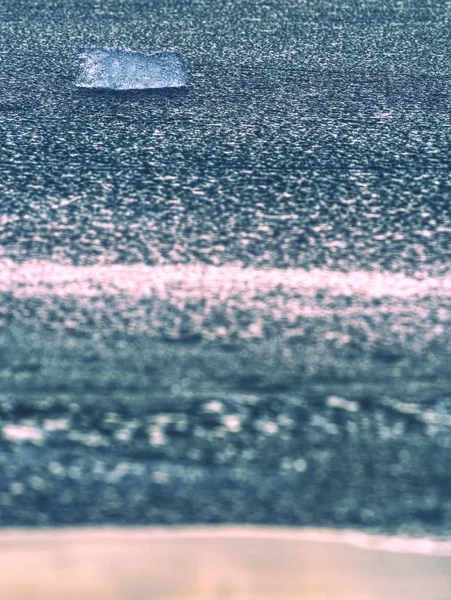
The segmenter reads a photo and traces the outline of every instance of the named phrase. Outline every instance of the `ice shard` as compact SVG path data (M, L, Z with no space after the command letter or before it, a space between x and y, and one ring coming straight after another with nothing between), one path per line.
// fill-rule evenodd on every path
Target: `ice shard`
M80 55L80 66L75 85L79 87L98 89L123 90L178 87L185 86L188 82L188 75L185 60L180 53L167 51L151 54L114 48L91 48L83 51Z

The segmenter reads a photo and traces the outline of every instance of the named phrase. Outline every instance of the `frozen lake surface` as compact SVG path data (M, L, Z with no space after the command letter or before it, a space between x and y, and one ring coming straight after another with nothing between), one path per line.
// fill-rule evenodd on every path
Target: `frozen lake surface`
M433 2L382 1L307 2L272 0L252 6L245 2L170 1L152 4L138 0L5 2L1 3L0 160L0 524L16 526L56 524L250 522L448 535L451 529L450 473L451 451L450 232L449 138L451 85L449 8ZM80 51L89 46L130 48L148 53L166 50L183 53L190 67L190 84L183 89L95 92L74 87Z

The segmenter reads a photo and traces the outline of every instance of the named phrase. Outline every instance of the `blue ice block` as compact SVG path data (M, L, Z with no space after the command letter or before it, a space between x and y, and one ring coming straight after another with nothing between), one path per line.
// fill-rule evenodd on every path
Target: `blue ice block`
M151 54L114 48L91 48L83 51L80 56L80 68L75 84L79 87L98 89L125 90L138 89L181 87L188 84L188 75L185 61L182 55L176 52L160 52Z

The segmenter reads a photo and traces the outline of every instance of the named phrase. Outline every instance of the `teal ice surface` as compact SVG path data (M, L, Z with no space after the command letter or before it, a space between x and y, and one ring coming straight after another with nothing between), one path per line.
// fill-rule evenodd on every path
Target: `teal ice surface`
M262 268L323 268L344 271L361 270L440 274L447 273L451 257L451 198L449 182L449 140L451 107L450 16L446 3L347 0L337 5L325 0L310 2L272 0L264 3L185 1L151 2L124 0L95 3L70 0L23 3L6 0L0 6L1 69L0 112L2 219L0 223L0 242L4 256L19 261L35 258L74 264L115 263L175 264L198 262L216 265L233 263ZM189 87L109 94L75 87L79 51L89 46L178 51L186 58L190 73Z
M133 522L244 521L393 529L408 526L450 533L451 362L449 276L451 258L450 127L451 104L450 3L425 0L264 0L190 0L3 0L0 4L0 253L10 275L1 272L0 328L0 523L21 524ZM188 60L191 84L184 88L106 92L74 87L79 51L89 46L178 51ZM54 267L56 282L68 267L67 295L50 287L47 270L39 283L33 260ZM115 265L148 266L153 287L128 271L111 279ZM220 275L193 279L183 268L204 265ZM180 283L170 289L158 270L180 269ZM337 274L353 281L366 274L361 289L336 287ZM323 273L325 282L303 287L300 274ZM93 269L94 278L83 287L78 274L85 266ZM412 293L400 296L397 276L410 280ZM271 281L258 286L249 270ZM227 279L221 270L231 267L240 275ZM378 276L387 282L376 295Z

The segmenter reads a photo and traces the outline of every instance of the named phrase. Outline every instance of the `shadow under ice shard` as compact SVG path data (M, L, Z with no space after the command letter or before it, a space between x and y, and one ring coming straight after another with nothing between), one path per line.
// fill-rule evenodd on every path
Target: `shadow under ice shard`
M81 63L75 86L87 88L119 90L182 87L188 83L188 75L185 61L182 55L176 52L160 52L151 55L139 52L110 48L94 48L84 50L80 56Z

